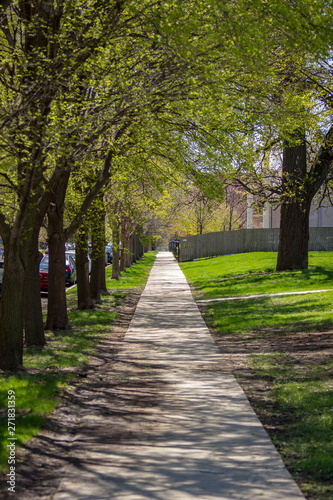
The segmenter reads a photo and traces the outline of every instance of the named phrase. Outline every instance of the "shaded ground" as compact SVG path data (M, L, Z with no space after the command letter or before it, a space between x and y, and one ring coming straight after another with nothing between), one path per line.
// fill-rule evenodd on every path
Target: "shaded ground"
M142 291L131 292L117 308L117 319L111 327L108 337L102 337L88 365L83 369L77 372L77 376L63 396L59 407L49 416L42 432L17 451L16 472L17 470L15 494L4 491L0 492L0 500L9 498L30 499L50 499L57 489L62 477L62 470L75 459L71 456L77 440L85 433L90 439L107 440L117 440L131 436L140 429L141 419L137 407L152 406L159 390L147 381L146 387L141 383L138 388L131 372L135 371L135 367L128 366L122 367L116 366L115 356L121 347L122 342ZM112 415L112 428L108 423ZM134 423L132 431L131 419Z
M117 307L118 319L110 328L110 335L102 338L88 366L81 370L64 395L58 409L51 414L44 429L37 438L31 440L19 452L16 466L18 471L15 495L4 493L0 494L1 500L8 498L49 500L58 488L64 468L70 463L75 463L74 452L82 447L86 440L115 443L128 438L134 439L145 433L153 434L159 432L154 423L154 413L157 409L162 382L158 384L152 373L153 369L149 365L121 362L117 359L116 354L121 347L124 336L140 296L140 291L128 295L122 304ZM288 425L289 415L284 415L272 404L270 396L271 386L269 380L260 380L248 366L249 356L254 353L285 352L297 365L302 364L317 363L333 355L333 331L310 334L302 333L279 336L268 331L244 335L217 336L215 332L211 332L221 351L221 362L214 369L235 374L262 422L271 435L283 435ZM296 480L301 485L306 479L299 476ZM292 461L292 457L284 457L287 464Z

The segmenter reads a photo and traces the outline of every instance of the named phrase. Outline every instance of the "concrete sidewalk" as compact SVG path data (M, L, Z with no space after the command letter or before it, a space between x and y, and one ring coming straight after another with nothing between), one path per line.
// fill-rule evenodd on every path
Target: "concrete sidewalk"
M68 467L54 500L97 499L133 500L248 499L263 498L271 500L288 499L304 499L252 409L244 393L232 375L217 370L220 362L220 354L191 295L190 289L177 263L170 252L160 251L125 338L125 345L119 355L119 362L132 362L138 369L147 370L147 365L162 388L159 394L159 404L153 414L158 426L158 432L149 432L149 422L145 424L145 431L140 439L127 438L113 444L92 442L81 444L75 457L75 464Z

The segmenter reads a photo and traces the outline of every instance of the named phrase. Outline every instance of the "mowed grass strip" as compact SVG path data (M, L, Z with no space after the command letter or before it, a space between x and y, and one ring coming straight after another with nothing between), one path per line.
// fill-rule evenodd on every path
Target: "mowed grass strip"
M111 279L112 273L112 266L108 266L106 269L106 281L108 289L116 290L137 289L143 289L145 285L152 267L156 258L157 252L155 251L151 251L146 253L143 259L137 262L131 267L126 270L127 271L122 272L119 280Z
M204 308L203 316L208 323L222 334L242 333L268 330L277 334L284 335L294 332L305 331L320 331L332 328L333 318L332 310L333 298L333 291L315 294L297 295L234 300L222 302L212 302Z
M300 483L303 491L308 498L320 500L333 500L333 359L323 356L316 359L306 357L303 361L300 355L285 353L272 353L263 355L251 355L250 364L257 378L270 382L275 402L275 410L279 425L269 431L274 443L285 460L290 471ZM259 413L265 419L266 410L264 406Z
M219 335L223 347L223 335L229 343L234 339L236 353L238 341L255 342L257 353L261 340L263 344L262 354L251 354L248 364L252 371L250 384L268 383L271 389L269 398L259 404L256 410L261 420L269 426L270 433L286 464L308 498L319 500L333 500L333 359L327 352L327 344L321 346L309 354L310 347L289 352L264 353L267 347L266 339L287 339L290 344L297 345L297 336L306 332L315 343L318 332L324 332L330 339L333 325L333 291L315 294L244 299L204 304L203 315L208 325ZM309 270L275 272L276 253L252 253L220 257L180 264L182 269L192 286L195 297L205 298L229 296L239 296L333 288L333 252L310 252L309 257Z
M182 270L195 289L196 298L205 299L229 297L258 294L316 290L333 288L333 252L309 252L309 269L281 272L275 272L277 256L276 252L253 252L243 254L223 256L209 259L201 259L196 261L181 263Z
M98 338L108 334L110 326L115 319L117 313L116 306L132 291L140 289L144 287L156 256L156 252L148 252L143 258L122 274L120 281L107 280L108 287L112 288L109 295L103 296L101 303L94 310L77 311L76 306L76 291L73 287L68 293L69 317L72 329L65 331L46 332L47 345L42 349L35 348L25 349L24 354L24 363L26 371L15 374L9 374L0 377L0 471L8 469L8 418L7 414L8 406L8 391L15 391L15 428L16 446L19 446L38 433L48 414L54 410L59 402L60 397L68 384L88 361ZM106 268L106 277L110 276L111 268Z

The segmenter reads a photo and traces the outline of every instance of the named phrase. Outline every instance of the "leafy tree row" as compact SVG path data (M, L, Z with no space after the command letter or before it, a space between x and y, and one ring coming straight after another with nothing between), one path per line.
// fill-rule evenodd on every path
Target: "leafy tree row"
M50 259L49 278L53 296L49 300L47 328L67 328L64 287L58 278L64 267L64 242L81 228L91 210L98 214L98 198L113 181L117 191L111 200L114 208L114 233L117 241L117 220L124 241L131 237L135 225L129 213L141 210L139 206L128 208L128 196L117 196L121 190L127 191L134 177L139 187L148 171L157 187L164 177L158 175L162 158L194 177L209 169L242 183L249 191L267 193L273 170L260 175L260 158L265 153L280 148L285 151L279 201L284 207L281 220L301 222L307 201L325 180L331 165L331 130L326 117L330 107L330 53L332 42L329 21L332 6L324 1L255 0L209 1L167 1L101 0L20 1L6 0L1 3L0 20L1 67L0 78L0 186L1 194L0 233L4 241L5 259L0 318L0 368L12 370L22 366L24 319L26 332L40 323L40 312L31 319L31 306L24 308L24 298L34 282L33 301L37 301L38 237L41 225L47 216ZM316 137L317 156L305 166L304 146L306 137ZM282 262L278 267L285 268L288 254L281 245ZM289 239L291 231L287 223L284 242ZM303 225L300 238L306 239Z

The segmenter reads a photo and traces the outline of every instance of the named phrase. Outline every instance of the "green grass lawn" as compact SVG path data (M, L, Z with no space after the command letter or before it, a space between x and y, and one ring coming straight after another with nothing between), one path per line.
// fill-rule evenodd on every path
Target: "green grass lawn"
M112 289L109 295L103 296L102 302L96 309L81 311L76 310L76 289L72 288L68 293L69 317L72 329L67 331L46 332L47 344L43 349L24 349L24 365L28 371L0 377L0 470L7 469L8 452L7 448L8 426L7 411L9 390L15 392L16 412L15 427L16 446L20 445L38 433L46 417L57 405L61 394L80 368L87 363L98 337L105 335L109 332L109 326L114 320L116 316L116 307L125 296L133 291L144 287L155 258L156 252L148 252L143 258L122 274L120 281L107 280L108 288ZM111 268L107 268L106 275L110 276Z
M146 253L143 259L139 261L122 273L119 280L111 279L112 271L112 266L106 267L106 272L107 288L114 290L121 290L137 288L144 288L150 272L155 260L157 252L152 251Z
M183 271L187 278L194 286L197 298L208 299L212 298L258 294L313 290L318 289L333 289L333 252L309 252L309 270L303 270L280 272L275 272L277 254L273 252L254 252L249 253L205 259L180 264Z
M185 275L194 288L194 294L197 299L231 297L272 293L329 289L333 289L333 252L310 252L309 257L309 270L275 272L276 253L250 253L206 259L180 264ZM315 331L330 328L332 324L333 291L306 295L294 295L282 297L261 297L244 300L236 300L221 302L213 302L205 309L204 316L207 321L222 334L243 333L268 329L284 334L293 331Z
M279 422L277 426L271 425L271 404L260 403L256 410L264 422L267 416L272 438L293 475L300 483L305 494L311 499L333 500L333 359L315 352L313 359L304 356L304 352L277 352L264 354L264 348L261 354L252 354L248 362L253 374L250 384L256 380L268 382L271 388L271 400L266 402L272 403ZM180 264L185 275L191 284L195 298L233 297L269 293L303 291L333 288L333 252L309 252L309 269L289 272L275 272L276 253L250 253L206 259ZM267 338L287 338L290 342L303 332L312 333L333 331L333 291L315 294L242 299L229 301L205 303L203 315L208 325L222 338L227 335L229 340L234 340L236 353L238 341L256 341L256 347Z
M203 315L212 327L218 329L221 334L243 333L267 330L282 335L300 331L320 331L332 327L333 319L332 311L333 291L314 294L258 298L211 303L205 309Z
M276 413L279 417L280 426L271 432L273 441L286 461L290 471L300 482L304 493L309 495L310 499L327 500L333 500L333 359L323 359L300 361L296 356L292 356L287 353L273 353L262 355L252 355L250 364L257 378L270 381L272 387Z

